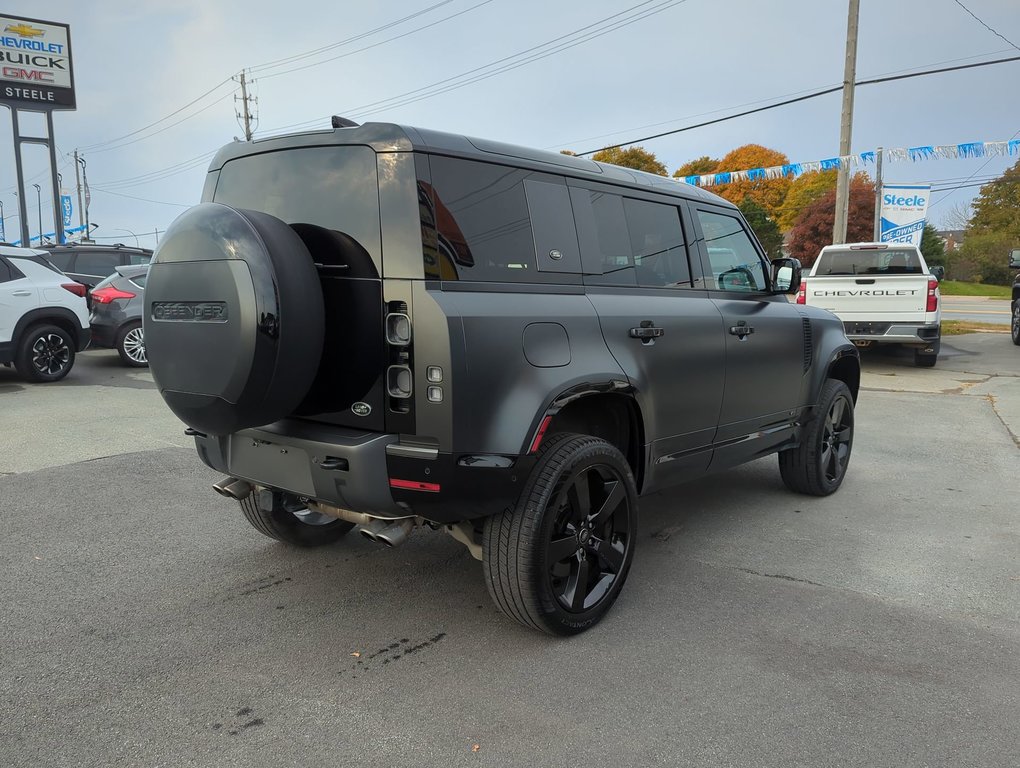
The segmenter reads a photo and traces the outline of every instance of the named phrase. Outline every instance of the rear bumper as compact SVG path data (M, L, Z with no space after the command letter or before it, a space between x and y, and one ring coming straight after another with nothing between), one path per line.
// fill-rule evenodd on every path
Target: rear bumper
M113 348L116 343L116 339L118 328L115 326L99 324L95 324L91 326L91 342L93 347Z
M397 435L289 420L220 437L196 435L196 447L202 461L210 468L261 486L282 490L304 498L322 501L345 509L390 518L417 516L436 523L449 523L496 514L515 502L533 463L533 457L459 456L401 445Z
M879 343L888 344L903 344L919 346L927 346L936 343L940 340L941 331L940 324L904 323L888 323L844 321L844 330L849 340L856 342L860 341L875 344Z

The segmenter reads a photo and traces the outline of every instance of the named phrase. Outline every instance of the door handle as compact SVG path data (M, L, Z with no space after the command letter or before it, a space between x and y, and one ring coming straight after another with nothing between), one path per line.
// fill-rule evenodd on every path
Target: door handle
M12 292L12 296L17 296L21 297L30 296L32 292L25 290L20 290Z
M753 326L749 326L745 321L739 321L737 325L729 327L729 333L736 336L742 340L748 335L754 333L754 329Z
M660 327L656 327L649 325L644 325L645 320L640 327L629 329L629 336L644 341L650 340L664 336L664 329Z

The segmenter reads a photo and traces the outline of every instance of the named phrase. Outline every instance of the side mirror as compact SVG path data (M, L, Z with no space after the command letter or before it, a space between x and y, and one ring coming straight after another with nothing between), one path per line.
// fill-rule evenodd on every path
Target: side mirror
M771 262L772 293L795 294L799 289L802 279L802 267L799 259L789 258L779 258Z
M1013 249L1010 253L1009 268L1020 268L1020 249Z
M942 281L945 275L945 267L941 265L935 265L930 267L930 272L937 280Z

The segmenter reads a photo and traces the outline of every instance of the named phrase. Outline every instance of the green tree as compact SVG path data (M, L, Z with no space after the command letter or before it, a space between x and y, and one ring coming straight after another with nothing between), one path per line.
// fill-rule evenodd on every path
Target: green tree
M639 146L634 146L625 149L619 148L613 148L597 152L591 158L596 161L616 165L664 176L668 174L665 165L658 160L655 155Z
M719 160L708 156L704 156L690 161L682 165L674 171L673 177L682 179L688 176L714 173L719 166Z
M928 267L937 265L946 266L946 258L945 243L932 225L926 223L923 230L920 245L920 249L925 261L930 266Z
M792 181L787 194L779 210L777 219L780 229L785 232L790 230L804 209L830 191L835 189L838 171L834 170L814 171L802 174Z
M769 257L776 258L780 256L783 242L783 237L775 220L768 216L764 208L749 197L745 197L738 207L751 227Z
M1007 267L1009 249L1020 247L1020 160L999 178L983 186L974 204L974 212L966 232L959 259L954 259L954 273L956 266L973 268L973 277L990 284L1009 284L1011 275Z

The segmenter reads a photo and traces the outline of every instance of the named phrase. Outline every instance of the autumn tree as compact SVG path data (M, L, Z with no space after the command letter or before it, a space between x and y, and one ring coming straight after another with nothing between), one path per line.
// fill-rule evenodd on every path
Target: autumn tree
M764 208L755 202L750 197L746 197L738 207L751 227L769 257L774 258L781 256L781 250L783 242L783 237L775 220L768 216Z
M682 165L674 171L673 177L682 179L688 176L697 176L714 173L719 166L719 160L708 156L704 156L690 161Z
M805 208L836 187L838 171L834 169L823 171L814 171L803 174L793 180L779 211L777 219L780 229L785 232L789 231Z
M658 160L655 155L639 146L635 146L624 149L620 148L612 148L596 152L591 158L596 161L666 176L667 172L665 165Z
M806 269L813 264L823 246L832 244L836 193L833 189L804 209L791 231L788 244L790 255L799 259ZM851 181L849 195L847 242L864 242L873 240L875 193L874 183L859 174Z
M983 186L973 205L973 214L960 250L962 262L970 262L975 266L976 276L984 282L996 284L1008 284L1012 275L1007 267L1007 259L1010 249L1020 247L1020 160L999 178Z
M762 207L771 218L777 219L780 208L791 185L791 180L784 176L771 179L742 180L712 187L711 191L738 205L747 197ZM733 150L721 159L716 172L736 171L785 165L789 162L787 156L777 151L755 144L747 144Z

